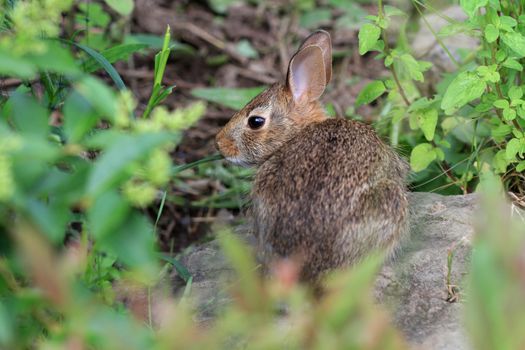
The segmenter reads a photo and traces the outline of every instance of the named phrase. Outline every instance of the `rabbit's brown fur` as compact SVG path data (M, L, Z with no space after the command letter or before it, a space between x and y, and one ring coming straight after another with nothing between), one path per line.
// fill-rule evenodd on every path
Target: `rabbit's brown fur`
M251 211L255 233L259 240L261 253L267 261L280 257L299 257L303 264L301 276L304 280L317 280L325 272L338 267L349 266L377 248L391 250L399 240L406 227L408 208L405 180L408 170L406 163L389 147L381 141L372 128L359 122L340 119L328 119L317 99L331 77L331 45L328 33L319 31L308 38L291 61L286 81L272 86L253 100L232 118L230 122L219 132L216 139L218 148L226 158L237 164L258 166L253 186ZM254 129L249 126L248 118L259 115L266 121L262 127Z

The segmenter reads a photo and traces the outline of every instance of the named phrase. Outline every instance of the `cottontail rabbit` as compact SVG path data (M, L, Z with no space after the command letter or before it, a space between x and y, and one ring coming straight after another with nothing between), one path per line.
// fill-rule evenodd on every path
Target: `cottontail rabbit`
M217 147L227 160L238 165L258 167L252 190L252 213L255 233L260 243L259 248L267 259L300 256L302 263L301 278L308 281L315 280L331 269L350 265L376 249L392 250L405 230L408 212L405 180L408 170L407 164L388 146L382 142L371 127L356 121L328 118L318 100L331 78L331 38L326 31L317 31L309 36L290 60L286 81L273 85L256 97L234 116L216 137Z

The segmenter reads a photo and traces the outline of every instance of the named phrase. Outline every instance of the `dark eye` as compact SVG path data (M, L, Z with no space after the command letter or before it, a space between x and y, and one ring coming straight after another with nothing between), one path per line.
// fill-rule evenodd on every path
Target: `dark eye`
M248 120L248 124L250 128L255 130L260 128L264 125L265 121L265 118L258 116L250 116Z

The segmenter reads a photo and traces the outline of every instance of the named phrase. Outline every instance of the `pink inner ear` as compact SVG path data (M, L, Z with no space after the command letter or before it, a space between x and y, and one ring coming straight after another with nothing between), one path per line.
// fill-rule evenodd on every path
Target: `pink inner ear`
M308 46L297 53L292 59L290 63L288 81L293 97L296 102L305 103L318 99L322 94L326 86L325 68L321 49L317 46Z

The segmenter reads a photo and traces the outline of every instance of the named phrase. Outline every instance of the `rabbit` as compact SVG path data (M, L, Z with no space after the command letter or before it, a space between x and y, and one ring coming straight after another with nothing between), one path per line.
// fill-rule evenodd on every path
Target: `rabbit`
M406 180L409 169L407 163L379 138L371 127L358 121L328 117L318 100L332 77L331 39L328 32L319 30L309 36L290 60L285 81L271 86L252 100L223 127L216 136L216 146L227 161L237 165L257 167L253 182L250 211L259 252L267 265L272 259L301 257L300 279L304 281L316 281L332 270L353 265L375 250L393 251L406 231L408 212Z

